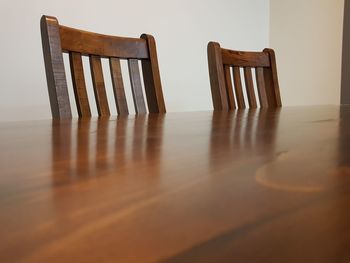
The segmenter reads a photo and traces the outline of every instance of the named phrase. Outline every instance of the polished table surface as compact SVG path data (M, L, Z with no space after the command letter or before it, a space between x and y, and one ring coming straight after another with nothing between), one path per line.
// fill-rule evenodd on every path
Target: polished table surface
M243 110L227 113L199 112L83 120L16 122L0 124L0 262L285 262L350 262L350 107L320 106L316 107L285 107L279 110Z

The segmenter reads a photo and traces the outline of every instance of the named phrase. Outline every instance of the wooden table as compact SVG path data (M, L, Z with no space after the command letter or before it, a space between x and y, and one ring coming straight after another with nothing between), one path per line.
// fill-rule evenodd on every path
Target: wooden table
M122 118L62 121L14 122L0 125L0 262L239 262L350 262L350 107L325 107L299 107L268 111L250 110L227 113L197 112Z

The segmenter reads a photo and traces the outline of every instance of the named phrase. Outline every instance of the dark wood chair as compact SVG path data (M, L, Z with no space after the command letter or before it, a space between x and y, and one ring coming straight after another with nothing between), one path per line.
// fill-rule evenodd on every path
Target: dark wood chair
M275 54L272 49L264 49L263 52L248 52L229 50L220 47L219 43L213 42L208 42L208 62L211 88L214 110L225 110L240 109L248 107L251 108L258 108L257 99L258 96L260 107L264 108L271 107L279 107L282 105L280 95L277 73ZM252 69L255 69L257 97L255 93ZM241 68L243 68L244 74L244 81L245 85L242 85L241 76ZM248 101L247 106L245 102L243 86L245 86L245 93ZM233 73L233 83L231 76L231 70Z
M155 40L152 35L142 34L140 38L131 38L111 36L88 32L59 25L58 21L55 17L41 16L41 30L43 50L51 109L53 118L68 118L72 117L62 52L69 53L70 66L77 110L80 117L91 117L91 112L87 94L82 61L82 56L89 56L90 66L95 99L99 116L110 116L110 111L107 99L101 62L101 58L108 58L111 72L114 95L118 114L129 114L122 77L120 59L127 59L135 110L136 114L143 114L147 111L143 94L138 60L141 60L144 86L149 113L166 113L165 105L163 96L157 56Z

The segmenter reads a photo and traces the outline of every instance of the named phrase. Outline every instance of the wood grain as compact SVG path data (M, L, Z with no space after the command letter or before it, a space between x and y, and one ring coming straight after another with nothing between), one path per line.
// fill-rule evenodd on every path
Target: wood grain
M142 34L141 37L143 39L147 42L149 57L149 59L145 60L141 60L145 90L147 98L148 109L150 113L165 113L166 109L163 94L161 82L159 70L158 60L155 40L153 36L146 34Z
M237 100L237 105L239 109L243 109L246 108L245 103L243 92L241 76L240 69L239 67L233 67L234 85L236 98Z
M323 106L319 107L290 107L208 112L153 114L139 116L43 121L0 123L0 223L1 227L0 248L0 262L192 262L322 262L348 262L350 245L349 214L350 159L349 155L350 107Z
M256 96L255 95L254 87L252 73L252 68L250 67L245 67L244 70L244 75L245 83L249 105L250 108L257 108Z
M230 109L235 109L236 107L235 98L234 100L233 88L231 74L231 67L226 65L225 64L224 69L225 81L227 90L227 94L228 102Z
M255 73L256 71L256 79L258 94L260 103L260 107L264 108L268 107L268 101L266 93L265 83L264 76L264 69L261 67L257 67Z
M261 52L254 52L240 51L230 50L222 48L221 51L223 64L228 65L234 65L240 67L258 67L256 66L265 67L270 67L270 61L269 56L267 53Z
M221 53L221 49L219 44L215 42L209 42L207 48L208 63L210 83L211 87L212 98L214 110L229 110L229 107L227 95L227 90L225 85L225 81L224 72Z
M146 41L142 39L138 38L133 38L112 36L95 33L72 28L64 26L60 26L60 33L62 46L62 50L65 52L74 51L86 55L95 55L108 58L109 57L115 57L127 59L127 58L142 59L146 59L149 57L147 45Z
M67 84L63 60L63 56L61 50L61 43L59 29L59 25L57 19L53 17L47 16L42 16L40 23L41 31L42 45L44 57L46 75L51 109L52 117L55 118L72 118L71 109L69 100Z
M134 59L130 59L129 61L128 59L128 64L130 80L132 90L133 100L134 100L135 112L138 114L144 114L147 112L145 104L144 99L142 88L141 80L138 61Z
M80 53L72 52L69 53L70 64L72 79L73 86L75 98L76 103L79 117L91 117L91 112L87 93L85 80L83 66L82 57Z
M96 103L99 116L109 116L110 114L107 97L104 81L101 59L99 56L91 55L89 61L90 61L90 65L92 80Z
M270 59L271 63L271 67L269 68L264 68L264 75L266 90L267 97L270 105L273 107L278 107L282 106L282 104L280 94L279 84L277 71L276 58L274 50L266 48L264 52L269 54Z
M125 115L129 114L127 102L125 92L123 81L121 68L120 61L118 58L110 58L109 61L110 65L110 69L112 80L113 90L118 114Z

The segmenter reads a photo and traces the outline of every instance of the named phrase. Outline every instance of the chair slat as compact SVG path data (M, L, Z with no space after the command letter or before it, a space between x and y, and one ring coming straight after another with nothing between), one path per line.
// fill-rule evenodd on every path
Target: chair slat
M235 99L234 98L232 82L231 73L231 67L227 65L225 65L224 68L225 79L226 85L227 94L229 106L230 109L235 109L236 107Z
M269 107L275 107L277 106L276 103L275 95L272 89L273 88L273 84L272 73L271 68L264 68L263 73L264 71L264 77L265 87L268 103Z
M268 107L268 103L265 86L264 73L264 69L261 67L257 67L256 70L256 80L258 92L260 104L260 108L261 107L265 108Z
M105 87L104 81L103 74L101 59L99 56L91 55L90 58L90 66L93 85L96 103L99 116L109 116L110 114L107 97Z
M239 109L242 109L246 108L243 93L241 78L240 69L239 67L233 67L234 84L236 97L237 101L237 105Z
M128 62L130 80L131 84L132 92L135 108L136 113L139 114L145 114L146 112L146 108L143 94L142 89L140 74L138 62L138 60L134 59L129 59Z
M118 114L125 115L129 114L128 107L125 92L122 75L120 61L118 58L111 58L109 59L111 75L114 94L116 105L117 110Z
M252 75L252 68L250 67L245 67L244 70L244 74L246 89L249 105L250 108L257 108L256 96L255 96L253 80Z
M77 106L77 109L79 117L91 117L91 112L89 104L88 95L87 93L85 80L83 68L82 58L80 53L74 52L70 52L69 55L72 79L73 86L75 98Z

